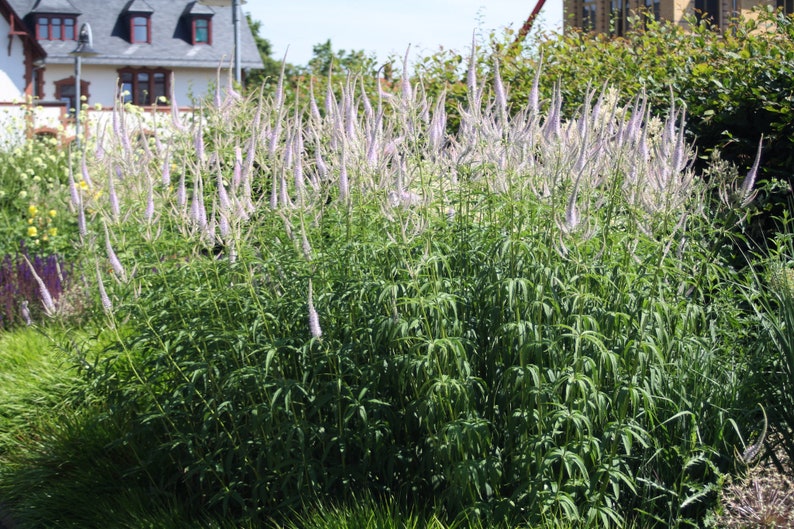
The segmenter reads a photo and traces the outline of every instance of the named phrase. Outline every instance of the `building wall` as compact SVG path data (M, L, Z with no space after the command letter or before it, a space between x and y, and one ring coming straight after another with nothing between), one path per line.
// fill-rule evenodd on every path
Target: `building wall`
M757 14L752 11L757 6L776 6L776 0L719 0L719 13L715 20L721 28L728 27L735 12L746 18L757 18ZM696 5L695 0L660 0L660 15L662 19L674 21L681 24L686 24L683 20L686 15L695 13ZM564 25L566 29L583 27L582 13L585 0L564 0ZM610 32L610 0L596 0L596 26L592 29L597 32ZM645 1L635 0L624 0L625 4L629 6L629 10L634 10L645 5Z
M178 106L192 106L194 101L205 96L216 83L216 72L207 69L185 68L173 69L175 86L173 90ZM118 80L118 67L114 66L83 64L81 68L81 80L89 82L88 92L89 92L88 104L92 106L98 103L105 107L110 107L114 105ZM74 77L74 65L47 65L44 74L45 84L42 100L55 100L55 83L60 80ZM227 73L222 71L221 84L225 87Z
M10 42L10 54L9 51L9 40L10 26L7 20L0 14L0 64L2 64L2 68L0 68L0 102L8 102L24 99L25 89L25 58L24 54L23 43L19 37L13 36Z

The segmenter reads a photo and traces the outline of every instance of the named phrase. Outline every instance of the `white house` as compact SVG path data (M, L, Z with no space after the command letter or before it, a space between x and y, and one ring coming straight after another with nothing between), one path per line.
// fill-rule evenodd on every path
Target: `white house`
M75 103L75 58L69 54L76 49L80 27L87 22L93 32L93 47L98 55L81 59L81 97L92 113L97 106L111 109L119 96L125 102L146 108L168 108L172 94L178 105L187 107L215 84L219 67L225 80L232 66L234 53L234 32L231 7L206 6L194 0L0 0L0 86L0 119L26 115L27 134L68 132ZM242 19L240 62L243 71L263 67L251 30Z

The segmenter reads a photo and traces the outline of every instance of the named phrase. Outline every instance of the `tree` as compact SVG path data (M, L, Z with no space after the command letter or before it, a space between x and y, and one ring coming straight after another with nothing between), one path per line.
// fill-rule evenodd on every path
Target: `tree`
M260 35L262 22L253 20L250 13L246 13L246 18L253 35L258 50L264 64L264 68L251 70L247 74L245 82L245 88L249 90L257 90L263 84L275 84L279 76L281 68L281 62L271 57L272 51L272 45L270 41ZM290 71L294 69L293 65L288 65Z
M371 55L367 55L365 51L361 50L355 50L351 51L341 50L334 52L330 38L323 43L316 44L313 48L313 58L309 61L308 68L310 74L317 76L327 76L331 67L335 73L350 73L366 75L374 73L377 62L375 57Z

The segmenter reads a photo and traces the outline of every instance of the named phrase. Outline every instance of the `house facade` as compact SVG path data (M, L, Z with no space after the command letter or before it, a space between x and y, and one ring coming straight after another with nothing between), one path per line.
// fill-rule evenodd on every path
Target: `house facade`
M220 71L223 84L234 64L234 29L232 21L232 7L207 6L195 0L0 0L0 98L0 114L17 117L33 108L37 120L26 125L34 133L67 134L75 106L75 57L69 54L77 47L80 28L85 24L90 25L96 56L82 58L80 94L90 113L112 108L118 100L147 109L167 109L173 100L185 110L215 86ZM252 33L243 16L241 20L240 63L243 71L263 67Z
M629 21L632 14L644 11L652 14L655 18L683 23L685 17L690 15L707 18L721 29L729 27L731 20L740 15L748 18L753 16L752 9L758 6L780 7L790 14L794 11L794 0L564 0L564 28L579 28L600 33L608 33L619 36L629 29Z

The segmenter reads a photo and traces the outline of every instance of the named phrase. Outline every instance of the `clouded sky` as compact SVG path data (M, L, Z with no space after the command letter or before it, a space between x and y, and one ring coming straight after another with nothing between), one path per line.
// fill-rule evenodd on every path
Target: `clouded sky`
M312 46L331 39L334 50L362 50L375 53L381 62L391 54L402 57L410 43L413 57L434 53L441 46L465 53L469 50L473 31L485 37L491 30L511 27L517 31L535 7L536 0L248 0L241 8L263 24L261 34L270 41L273 47L273 58L280 59L287 51L287 61L297 65L306 65L312 55ZM539 19L545 29L560 29L562 21L562 0L547 0Z

